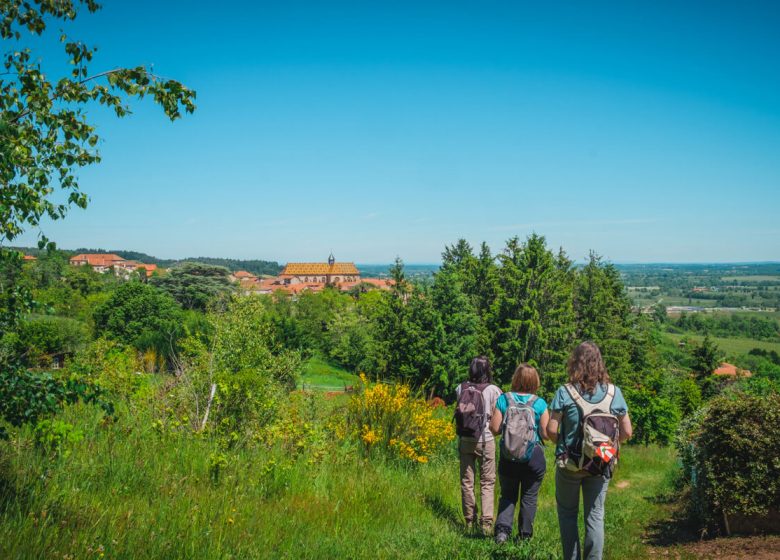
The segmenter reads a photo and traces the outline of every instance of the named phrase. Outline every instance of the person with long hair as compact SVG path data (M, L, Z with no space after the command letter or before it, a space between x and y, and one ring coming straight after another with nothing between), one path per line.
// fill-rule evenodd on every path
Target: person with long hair
M478 432L471 435L461 434L459 438L459 451L462 507L467 529L471 530L477 526L477 513L475 493L475 466L479 464L479 470L481 505L481 515L479 519L479 528L484 535L490 535L493 531L494 491L496 467L495 458L495 441L489 426L491 417L497 400L502 393L501 389L493 384L492 367L487 356L478 356L471 361L469 369L469 379L458 386L456 390L459 407L465 404L470 404L469 411L474 411L473 399L481 399L481 406L476 407L481 413L478 422Z
M495 541L498 545L506 542L511 535L514 522L515 506L520 499L520 509L518 523L518 540L530 539L533 534L533 525L537 509L538 493L546 472L546 462L542 445L549 417L546 401L535 394L540 388L540 378L537 370L529 364L523 363L516 368L511 381L511 391L503 394L498 400L491 421L490 429L498 436L504 426L504 420L512 414L528 413L525 418L530 422L521 425L530 427L531 419L536 429L530 438L526 436L522 441L527 442L525 456L518 459L509 456L506 446L506 440L502 442L498 468L499 485L501 491L497 516ZM504 433L504 439L510 436Z
M551 405L551 415L547 427L547 436L556 444L556 501L564 560L600 560L603 554L605 501L612 470L617 459L617 446L631 437L632 428L627 405L620 388L612 385L599 348L594 342L585 341L574 349L567 365L569 382L557 390ZM613 445L606 445L586 465L584 452L583 419L596 412L601 418L595 418L608 427L612 421L617 438ZM578 521L580 492L582 496L585 518L585 538L581 547L578 530Z

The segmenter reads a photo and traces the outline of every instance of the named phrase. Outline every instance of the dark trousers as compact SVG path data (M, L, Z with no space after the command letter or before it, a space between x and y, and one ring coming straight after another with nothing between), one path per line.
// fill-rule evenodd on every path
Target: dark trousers
M515 505L520 497L519 532L520 538L530 538L533 533L533 524L537 509L538 493L546 471L546 462L542 446L537 444L528 463L514 462L501 458L499 462L499 480L501 491L498 514L496 524L496 532L511 533L514 522Z

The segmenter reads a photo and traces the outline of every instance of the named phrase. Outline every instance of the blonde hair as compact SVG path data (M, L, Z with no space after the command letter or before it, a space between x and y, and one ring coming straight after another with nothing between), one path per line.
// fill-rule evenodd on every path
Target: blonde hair
M526 363L521 363L516 369L513 375L511 385L511 390L514 392L520 392L532 394L539 390L540 384L540 379L538 371L532 366Z

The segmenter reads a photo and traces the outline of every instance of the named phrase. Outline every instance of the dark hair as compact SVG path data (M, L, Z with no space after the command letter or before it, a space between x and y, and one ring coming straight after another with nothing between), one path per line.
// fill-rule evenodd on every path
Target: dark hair
M487 356L478 356L471 361L469 368L469 381L476 383L491 383L493 379L492 374L492 366Z
M537 392L540 386L540 378L537 370L532 366L526 363L521 363L516 369L512 378L511 387L511 391L532 394Z
M567 367L569 378L571 383L579 386L580 390L593 394L597 384L604 385L609 384L609 376L599 348L593 341L585 341L578 345L573 351L571 356L568 361Z

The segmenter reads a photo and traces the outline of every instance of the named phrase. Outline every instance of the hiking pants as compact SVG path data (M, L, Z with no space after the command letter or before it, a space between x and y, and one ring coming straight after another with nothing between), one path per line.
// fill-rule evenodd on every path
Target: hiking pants
M474 523L477 519L475 495L475 463L479 463L481 510L480 524L483 530L491 530L493 525L494 491L496 471L495 452L495 440L479 441L461 438L459 444L460 471L463 515L467 523Z
M595 476L582 473L569 471L563 468L556 468L556 500L564 560L600 560L603 554L605 501L609 483L609 479L603 476ZM582 493L585 523L585 534L584 545L581 550L577 525L579 508L580 488Z
M520 463L501 458L499 464L499 480L501 492L496 523L496 533L502 532L511 535L514 519L515 506L520 494L520 510L518 524L518 532L521 538L530 538L533 534L533 525L537 509L538 493L546 471L546 463L542 445L536 445L528 462Z

